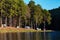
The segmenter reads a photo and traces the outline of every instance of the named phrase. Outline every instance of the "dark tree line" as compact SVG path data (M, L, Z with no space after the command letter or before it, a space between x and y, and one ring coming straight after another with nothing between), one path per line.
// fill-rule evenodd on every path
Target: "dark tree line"
M48 11L51 13L52 18L51 29L56 30L60 30L60 7L58 8L56 8Z
M50 24L51 22L51 15L48 10L44 9L38 4L36 5L34 1L31 0L28 4L25 4L23 0L0 0L0 26L2 26L2 24L6 24L6 26L10 26L14 27L18 26L21 27L30 26L31 28L35 28L40 27L40 26L42 23L45 24L47 23ZM45 26L46 25L44 25L44 26Z

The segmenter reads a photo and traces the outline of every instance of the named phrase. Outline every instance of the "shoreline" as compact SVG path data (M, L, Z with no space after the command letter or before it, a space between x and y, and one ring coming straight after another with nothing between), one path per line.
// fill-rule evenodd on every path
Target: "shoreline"
M39 30L31 29L21 28L9 27L0 27L0 33L9 33L13 32L11 33L18 32L43 32L45 31L43 30ZM52 32L52 30L46 30L45 32Z

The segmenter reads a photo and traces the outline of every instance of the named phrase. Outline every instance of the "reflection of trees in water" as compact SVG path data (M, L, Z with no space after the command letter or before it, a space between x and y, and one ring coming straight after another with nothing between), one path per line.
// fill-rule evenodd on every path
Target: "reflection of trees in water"
M3 33L0 33L0 40L3 40Z
M51 33L45 32L46 33L40 32L41 33L37 32L31 32L21 33L17 32L19 33L0 33L0 40L52 40L51 35Z
M25 35L25 40L31 40L30 37L30 32L26 32Z
M25 33L20 33L21 40L25 40Z
M6 33L4 33L4 40L7 40Z
M35 38L36 36L36 40L42 40L42 38L41 33L37 32Z
M17 36L17 40L21 40L21 35L18 31Z

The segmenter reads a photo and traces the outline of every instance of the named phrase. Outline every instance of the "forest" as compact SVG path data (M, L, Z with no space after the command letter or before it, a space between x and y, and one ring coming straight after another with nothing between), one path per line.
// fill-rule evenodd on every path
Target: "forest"
M52 20L51 21L50 29L55 30L60 30L60 7L57 7L59 8L55 8L48 11L51 13Z
M19 26L20 27L24 28L26 26L30 26L30 27L35 29L38 28L38 27L44 29L41 27L45 26L47 23L47 25L51 24L51 18L52 20L51 15L48 10L42 8L40 4L35 4L35 2L31 0L28 4L24 3L24 0L0 0L0 26L1 28L2 24L6 24L6 26L15 27ZM44 26L42 26L42 25L43 25Z

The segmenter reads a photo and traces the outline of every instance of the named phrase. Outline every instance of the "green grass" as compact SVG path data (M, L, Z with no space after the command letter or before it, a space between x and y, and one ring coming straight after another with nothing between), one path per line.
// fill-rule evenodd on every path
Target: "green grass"
M45 31L43 30L39 30L36 32L43 32ZM51 30L47 30L45 32L54 32Z
M17 32L44 32L43 30L37 30L31 29L19 28L10 27L6 28L0 28L0 33L9 33L14 32L12 33ZM51 30L46 30L45 32L51 32L53 31Z
M0 30L0 33L9 33L14 32L12 33L17 32L45 32L41 30L42 31L32 30L22 30L24 31L20 30L22 31L16 30L10 30L8 31L4 30ZM51 31L47 31L49 30L45 31L46 32L53 32Z

